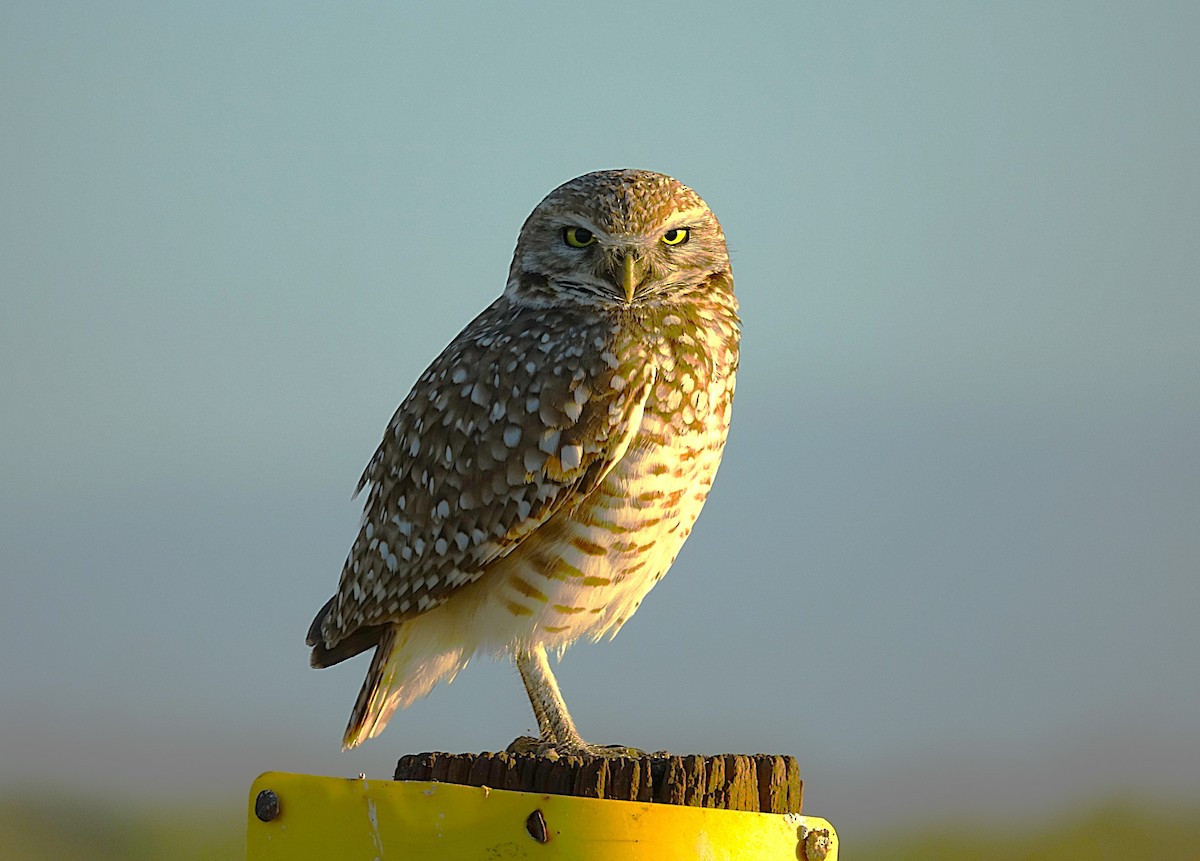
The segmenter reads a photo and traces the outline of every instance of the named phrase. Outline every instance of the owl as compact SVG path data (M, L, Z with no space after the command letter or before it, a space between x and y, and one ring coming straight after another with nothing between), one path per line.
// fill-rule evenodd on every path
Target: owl
M726 443L739 351L740 326L725 238L716 218L698 194L671 177L643 170L609 170L585 174L556 188L532 211L521 229L504 291L457 336L423 373L395 413L357 488L366 492L363 518L332 598L318 612L307 635L312 667L325 668L372 648L373 658L344 735L344 749L380 734L394 712L425 696L440 681L449 681L477 653L512 656L530 698L544 753L603 755L613 749L584 742L568 712L547 658L577 640L613 637L675 560L709 493Z

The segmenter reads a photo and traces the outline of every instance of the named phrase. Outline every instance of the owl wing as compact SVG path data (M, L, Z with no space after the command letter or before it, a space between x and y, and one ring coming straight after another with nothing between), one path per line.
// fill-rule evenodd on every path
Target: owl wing
M383 441L360 480L359 490L368 489L362 525L344 566L336 595L318 615L309 636L310 645L326 648L337 661L374 644L373 627L409 618L444 603L455 591L479 578L490 562L509 553L556 512L575 505L594 490L624 454L637 431L655 377L652 364L619 362L607 348L613 337L610 323L585 323L557 309L516 309L502 297L472 322L428 368L395 413Z

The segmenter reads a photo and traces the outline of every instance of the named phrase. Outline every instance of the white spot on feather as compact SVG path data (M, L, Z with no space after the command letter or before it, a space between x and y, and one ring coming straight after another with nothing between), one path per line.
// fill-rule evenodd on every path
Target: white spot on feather
M542 436L538 444L539 449L548 454L553 454L558 447L561 431L557 429L548 429Z
M572 470L578 467L581 463L583 451L582 446L578 445L568 445L562 447L560 454L563 470Z

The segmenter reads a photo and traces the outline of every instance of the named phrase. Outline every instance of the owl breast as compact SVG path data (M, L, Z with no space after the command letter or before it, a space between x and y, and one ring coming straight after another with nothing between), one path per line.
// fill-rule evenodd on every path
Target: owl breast
M695 523L714 480L727 435L737 360L736 320L723 325L710 318L702 328L688 327L678 315L666 315L649 331L632 326L617 345L630 378L649 369L650 381L645 405L626 451L597 488L582 501L555 514L482 578L473 609L472 629L481 635L480 649L496 651L539 644L564 647L574 640L615 634L672 564Z

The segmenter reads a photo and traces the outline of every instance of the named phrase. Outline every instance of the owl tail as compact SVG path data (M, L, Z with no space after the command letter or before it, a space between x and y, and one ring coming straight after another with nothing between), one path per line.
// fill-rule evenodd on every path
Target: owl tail
M416 701L426 696L439 681L449 681L466 665L468 657L461 646L433 654L426 648L412 648L412 642L422 642L424 638L414 635L413 629L423 620L419 618L387 627L381 635L365 680L358 696L343 738L343 750L348 750L381 733L396 710L406 708Z

